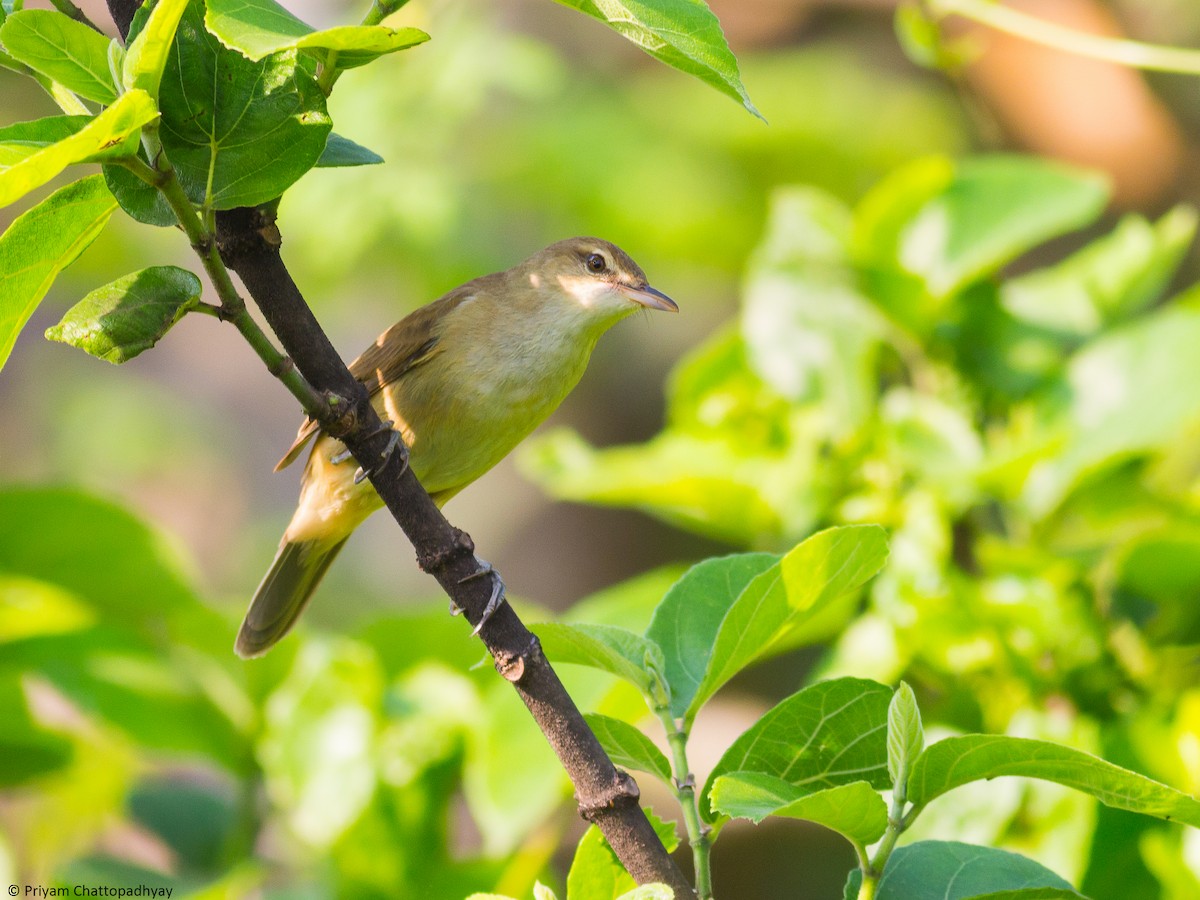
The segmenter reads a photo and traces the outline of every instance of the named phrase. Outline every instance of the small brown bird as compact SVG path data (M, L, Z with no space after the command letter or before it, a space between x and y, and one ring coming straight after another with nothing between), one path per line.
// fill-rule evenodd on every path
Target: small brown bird
M597 339L612 325L641 308L677 312L675 301L650 286L643 271L621 248L597 238L579 237L554 243L513 268L470 281L405 317L386 331L349 367L353 375L367 386L378 414L398 431L408 449L410 466L439 507L499 462L559 405L581 378ZM348 536L383 503L339 441L321 432L315 420L307 419L276 471L294 462L310 439L316 438L303 475L299 503L273 563L255 593L236 641L236 652L245 658L262 654L288 632ZM503 596L499 580L485 620Z

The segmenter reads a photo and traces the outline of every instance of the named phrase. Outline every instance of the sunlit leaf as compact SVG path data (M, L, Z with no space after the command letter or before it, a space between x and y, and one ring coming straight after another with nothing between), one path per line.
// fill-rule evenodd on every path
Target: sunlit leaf
M1200 311L1185 300L1137 319L1127 325L1104 333L1071 358L1063 376L1036 397L1038 415L1042 420L1035 439L1056 451L1034 466L1024 487L1024 500L1037 515L1049 513L1084 475L1171 441L1200 416L1200 393L1180 388L1200 381L1200 355L1192 351L1200 340Z
M94 290L68 311L60 322L46 331L47 338L77 347L94 356L116 364L125 362L153 346L199 300L202 286L196 275L177 267L163 266L140 270Z
M556 0L562 4L578 10L603 22L655 58L684 72L699 78L739 102L751 113L762 118L743 87L736 59L727 44L718 19L703 0Z
M58 273L68 266L95 238L116 208L116 202L108 192L100 176L92 176L60 189L37 206L18 217L0 238L0 367L7 359L19 332L44 296Z
M866 217L856 237L857 246L875 245L869 252L878 260L891 256L891 263L921 278L934 297L946 297L980 277L989 275L1042 242L1088 224L1100 214L1109 196L1104 178L1033 157L991 156L951 163L945 159L922 160L896 172L862 201L861 213Z
M665 658L664 674L671 691L670 705L673 716L680 717L686 713L709 667L715 640L728 610L745 588L754 578L777 564L778 556L756 552L706 560L690 568L662 599L646 632L648 638L661 647Z
M22 122L0 128L0 170L10 167L32 155L75 134L93 120L92 116L50 116L34 120Z
M633 726L612 717L596 714L586 714L584 718L616 766L651 773L665 783L670 784L671 772L668 760L646 735Z
M821 402L827 406L838 437L860 426L871 410L876 395L875 350L886 333L883 319L858 288L856 273L850 265L851 210L835 198L817 189L789 188L773 195L767 234L751 259L745 284L741 326L751 367L782 396L794 401Z
M1196 210L1180 205L1152 224L1139 215L1126 215L1113 231L1100 237L1060 263L1007 281L1000 292L1005 308L1027 322L1077 335L1090 335L1107 322L1138 312L1155 300L1174 276L1193 240L1197 225Z
M30 9L12 13L0 28L0 40L8 55L84 98L108 105L118 99L108 64L109 38L58 11Z
M331 644L309 643L300 648L292 672L272 695L266 707L263 732L258 751L265 775L267 792L286 813L291 828L313 846L329 847L365 809L377 785L378 771L374 761L379 750L379 714L384 686L378 662L366 648L343 641Z
M721 622L704 675L686 711L689 717L728 680L756 659L767 654L775 644L786 641L792 647L821 632L813 626L833 603L850 596L881 569L889 553L885 531L877 526L841 526L820 532L799 544L777 563L754 578L741 592ZM848 618L851 611L845 607L843 617Z
M55 143L48 145L10 165L0 165L0 206L5 206L52 179L70 165L104 157L127 156L136 152L138 134L142 126L154 120L158 114L150 97L141 91L133 91L123 95L112 105L79 130Z
M958 786L977 780L1008 776L1019 776L1049 780L1089 794L1108 806L1181 822L1200 827L1200 801L1139 774L1073 748L1042 741L998 735L975 734L944 739L928 747L917 761L909 778L909 801L921 806Z
M158 99L162 77L180 19L190 0L157 0L145 21L128 46L124 59L122 70L123 83L126 89L140 89L146 91L153 99Z
M974 279L993 272L1040 243L1090 223L1101 213L1108 199L1108 187L1103 177L1030 157L992 157L963 161L946 191L924 206L905 230L898 259L904 268L922 276L934 295L945 296Z
M429 40L429 35L415 27L393 28L383 25L363 25L339 26L320 31L316 31L273 0L208 0L205 22L209 30L227 46L256 61L270 54L290 49L337 50L335 65L339 68L350 68L363 65L382 55L409 48Z
M37 725L30 716L26 699L18 678L9 673L0 673L0 720L5 723L0 732L0 755L4 760L4 765L0 767L0 789L11 788L61 768L69 763L73 754L71 742Z
M71 593L54 584L35 579L0 574L0 644L7 642L41 635L66 633L88 627L96 622L95 613Z
M746 818L757 823L769 816L800 819L817 823L836 832L861 845L871 844L883 836L888 824L888 809L878 791L865 781L856 781L812 792L808 792L776 777L755 772L736 772L716 778L708 800L715 812L729 817Z
M890 704L888 714L888 765L889 775L894 785L906 784L909 773L924 747L924 736L920 713L911 687L906 682L901 682Z
M664 666L662 651L653 641L616 626L583 624L541 623L533 626L549 658L556 663L572 663L600 669L630 681L644 693L649 690L652 669L662 670Z
M595 449L584 442L575 432L557 428L530 445L518 457L523 469L559 498L602 505L637 507L672 523L733 544L749 545L762 535L777 536L786 528L779 511L767 501L768 485L780 492L791 491L794 482L802 489L812 489L796 459L757 455L720 433L700 435L666 431L643 445Z
M887 748L887 715L893 689L876 682L849 677L814 684L781 701L733 743L710 773L701 796L701 812L711 821L713 817L707 798L717 777L734 772L752 772L776 777L801 790L809 793L863 780L876 790L890 787Z
M567 879L568 900L671 900L671 889L656 885L637 886L635 881L626 871L596 826L590 826L579 843ZM669 853L679 844L673 825L659 819L648 810L646 815Z

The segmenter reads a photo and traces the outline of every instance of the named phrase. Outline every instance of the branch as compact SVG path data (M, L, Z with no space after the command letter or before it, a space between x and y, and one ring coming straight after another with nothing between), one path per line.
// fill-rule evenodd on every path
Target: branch
M450 525L398 453L389 453L392 432L380 421L363 386L351 374L312 313L279 255L281 240L273 207L219 211L216 216L216 255L199 230L189 235L218 286L228 280L224 265L238 274L305 382L330 402L321 409L312 409L325 431L345 443L414 547L420 567L435 578L472 625L478 624L491 596L491 579L478 578L478 564L470 536ZM597 825L620 860L638 883L663 882L672 888L678 900L696 895L670 857L638 804L640 794L633 777L615 768L542 652L540 643L506 602L478 629L499 674L512 683L570 777L581 817ZM123 39L142 0L106 0ZM405 1L375 2L371 14L397 8ZM223 303L233 303L237 295L230 284L222 296Z
M490 580L475 578L477 566L472 539L447 521L409 468L403 468L399 454L387 455L385 465L370 471L386 453L390 435L371 405L364 386L353 378L316 320L278 254L281 239L271 210L236 209L217 213L217 240L224 262L236 272L303 376L319 391L345 398L347 414L337 421L322 422L323 427L347 446L416 550L420 567L435 578L472 625L477 624L491 596ZM639 791L631 776L615 768L546 659L538 640L505 603L483 625L479 632L500 674L512 683L571 778L581 816L598 826L623 864L639 883L662 881L671 886L680 900L696 895L673 862L638 805Z
M110 15L114 22L123 41L126 40L133 17L141 5L142 0L106 0Z

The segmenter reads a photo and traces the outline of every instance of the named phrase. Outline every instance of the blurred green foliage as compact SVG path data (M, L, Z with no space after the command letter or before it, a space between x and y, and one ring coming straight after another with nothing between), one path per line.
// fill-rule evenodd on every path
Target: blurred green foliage
M750 261L741 318L682 360L670 379L665 429L644 444L596 450L568 431L548 435L524 452L525 469L563 499L638 507L677 525L745 547L776 550L824 524L879 522L891 531L892 552L861 613L835 642L813 676L850 675L914 682L930 720L942 727L1057 738L1195 791L1195 705L1198 488L1196 362L1200 317L1195 291L1163 296L1195 233L1196 213L1182 206L1153 223L1133 214L1058 261L1021 262L1045 241L1094 222L1105 202L1105 184L1094 176L1030 158L1002 156L963 159L929 158L898 169L851 207L818 188L788 188L775 195L768 233ZM1030 852L1098 897L1167 896L1141 864L1118 876L1107 863L1116 834L1170 834L1112 813L1080 820L1075 853L1053 847L1060 816L1047 813L1054 794L1039 786L1022 791L1003 813L992 803L986 840ZM933 804L920 825L923 836L960 837L962 809ZM1146 839L1157 855L1171 841Z

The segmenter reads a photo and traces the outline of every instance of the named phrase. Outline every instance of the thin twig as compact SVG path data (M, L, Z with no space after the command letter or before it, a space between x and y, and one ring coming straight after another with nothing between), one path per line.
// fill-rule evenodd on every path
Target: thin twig
M930 7L939 15L955 14L1002 32L1076 55L1140 69L1182 74L1200 74L1200 51L1109 37L1081 32L988 0L929 0Z
M157 162L152 167L134 156L120 162L145 182L158 189L175 214L217 293L221 306L213 308L218 317L233 324L268 368L298 400L307 414L319 418L329 418L335 415L327 397L314 390L285 355L277 349L251 316L217 250L215 234L207 228L186 195L174 169L162 153L154 127L147 127L143 132L143 142L147 145L148 155ZM210 309L194 309L206 313Z

